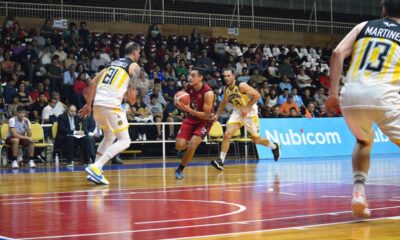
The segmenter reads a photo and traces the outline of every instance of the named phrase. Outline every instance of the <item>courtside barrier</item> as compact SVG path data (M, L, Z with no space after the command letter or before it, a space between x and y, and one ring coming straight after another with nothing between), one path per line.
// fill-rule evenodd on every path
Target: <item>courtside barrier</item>
M260 119L260 134L273 142L278 142L281 146L281 158L317 157L332 156L340 156L351 155L355 143L355 139L347 127L343 118L313 118L309 119L305 118L288 118L282 119ZM374 125L374 132L375 134L372 154L381 154L400 153L400 148L390 142L389 138L385 135ZM257 145L258 154L260 159L269 159L273 158L271 151L267 148L263 146Z

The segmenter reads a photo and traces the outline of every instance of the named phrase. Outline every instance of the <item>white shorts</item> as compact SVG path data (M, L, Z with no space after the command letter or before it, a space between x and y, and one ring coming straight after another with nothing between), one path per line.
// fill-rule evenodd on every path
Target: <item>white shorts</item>
M237 111L233 111L227 123L228 124L240 124L240 126L245 126L247 130L252 136L253 137L258 137L260 136L259 131L259 119L257 115L251 116L242 117Z
M342 109L343 116L346 122L351 131L357 139L368 142L372 142L374 138L373 123L376 123L383 133L389 137L391 141L400 146L400 111L397 109L370 109L350 108Z
M129 127L128 120L127 122L126 112L123 111L122 108L115 108L100 106L94 106L93 109L93 113L96 124L105 132L107 131L111 131L114 133L121 132L127 130Z

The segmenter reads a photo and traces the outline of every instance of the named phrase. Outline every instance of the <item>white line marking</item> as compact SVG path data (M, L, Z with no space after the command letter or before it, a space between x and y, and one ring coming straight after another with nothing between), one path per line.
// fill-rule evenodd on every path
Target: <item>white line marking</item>
M92 236L110 235L117 234L134 233L154 231L173 230L180 229L193 228L204 227L219 226L235 224L243 224L243 220L238 222L228 222L211 224L191 225L171 227L134 230L119 231L109 232L96 233L78 234L65 235L49 236L22 238L19 239L43 239L62 238ZM208 235L192 237L184 238L174 238L177 239L190 239L202 237L217 236L223 236L235 234L266 232L275 231L289 229L293 229L293 227L288 227L290 228L286 228L252 231L235 233L231 233L214 235ZM284 218L268 219L254 220L246 221L246 223L257 222L269 221L285 219L301 218L315 216L321 216L329 213L323 214L316 214L299 216L285 217ZM332 225L344 223L352 223L361 221L359 220L355 220L353 221L337 222L333 223L312 225L296 226L299 227L310 227L319 226ZM374 219L364 220L362 221L372 221L382 219L387 219L387 217L382 218L378 218ZM350 211L346 211L342 213L350 213ZM400 206L392 207L393 208L400 208ZM373 210L380 210L378 209L370 209Z
M240 190L225 190L223 191L234 192L243 192Z
M205 238L209 238L227 236L234 236L246 234L255 234L266 233L276 231L293 230L291 229L303 230L307 230L308 228L326 226L336 225L341 224L356 223L360 222L360 220L353 220L351 221L347 221L331 223L309 225L294 227L279 228L273 229L261 230L251 231L237 232L221 234L207 235L202 235L189 237L179 238L174 238L162 239L165 240L184 240L188 239ZM362 221L369 222L387 219L391 219L393 217L381 217L383 218L367 219L363 219Z
M152 224L156 223L175 222L181 221L198 220L204 219L217 218L237 214L241 213L247 209L245 206L238 204L221 201L194 200L172 199L104 199L104 201L159 201L163 202L167 201L174 202L193 202L202 203L221 204L233 206L239 208L238 210L231 212L223 214L206 216L202 217L186 218L176 219L164 220L154 221L138 222L134 224ZM16 203L3 203L3 205L20 205L25 204L46 203L50 203L73 202L85 202L88 200L77 200L65 200L43 201L20 202Z
M192 202L196 202L211 203L215 203L229 205L234 206L239 208L239 209L233 212L217 215L213 215L202 217L193 218L179 219L163 220L155 221L139 222L134 223L136 224L151 224L160 223L173 222L184 221L195 220L206 219L215 218L232 215L238 214L245 211L246 209L246 207L242 205L238 204L225 202L219 201L213 201L195 200L177 200L175 201Z
M351 198L351 196L334 196L322 195L321 198Z
M283 192L279 192L279 194L285 195L289 195L294 196L298 195L298 194Z
M38 211L50 213L59 214L64 214L66 213L52 211L42 210L38 210Z

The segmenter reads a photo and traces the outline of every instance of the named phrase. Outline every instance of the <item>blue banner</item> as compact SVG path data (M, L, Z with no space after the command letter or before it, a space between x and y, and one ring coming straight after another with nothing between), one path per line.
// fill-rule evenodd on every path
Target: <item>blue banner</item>
M279 143L281 147L281 158L311 157L336 156L351 155L355 144L355 139L348 128L343 118L313 118L309 119L305 118L282 118L280 119L260 119L260 132L261 136L273 142ZM374 132L375 134L372 154L400 153L400 148L390 142L389 138L383 134L381 130L374 126ZM260 159L273 158L270 149L261 145L256 145Z

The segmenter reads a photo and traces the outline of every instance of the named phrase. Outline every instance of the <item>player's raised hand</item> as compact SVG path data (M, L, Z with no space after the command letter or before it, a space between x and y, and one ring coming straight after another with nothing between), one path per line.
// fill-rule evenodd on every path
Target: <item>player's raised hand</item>
M80 118L84 118L90 115L91 111L91 106L87 104L86 104L79 110L78 114Z

